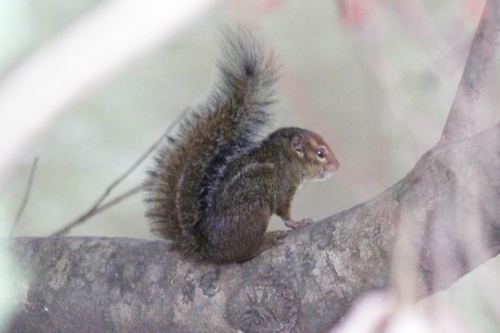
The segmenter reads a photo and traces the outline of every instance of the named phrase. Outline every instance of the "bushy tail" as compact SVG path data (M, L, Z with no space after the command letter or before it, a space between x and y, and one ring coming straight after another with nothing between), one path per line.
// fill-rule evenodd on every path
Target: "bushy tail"
M223 35L222 56L218 63L219 80L205 102L190 110L188 115L181 123L176 137L170 140L170 144L160 150L157 154L154 168L149 174L146 184L146 214L151 220L152 230L164 238L171 239L180 250L188 254L194 254L199 247L200 241L193 227L200 222L211 203L211 196L218 186L218 182L229 160L252 145L261 130L269 121L268 105L272 103L272 87L277 77L277 73L273 56L264 52L258 43L247 31L240 30L236 32L227 32Z

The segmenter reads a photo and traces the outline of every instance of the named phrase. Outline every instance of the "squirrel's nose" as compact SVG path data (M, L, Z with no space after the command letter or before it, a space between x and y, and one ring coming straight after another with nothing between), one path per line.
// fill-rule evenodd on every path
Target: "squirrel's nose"
M336 158L332 158L334 159L329 163L329 167L332 172L337 170L340 166L340 164Z

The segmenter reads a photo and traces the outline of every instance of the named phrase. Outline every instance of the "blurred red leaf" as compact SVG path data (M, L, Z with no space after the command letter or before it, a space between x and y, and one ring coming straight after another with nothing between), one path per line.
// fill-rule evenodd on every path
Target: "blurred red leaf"
M466 17L470 19L475 20L480 16L484 6L484 1L472 0L466 0L464 3L464 11L466 15Z
M361 28L365 23L367 19L371 13L375 0L338 0L338 4L340 16L344 23L351 27L356 28Z
M286 0L263 0L259 7L259 11L266 13L268 13L276 10L281 7L285 4Z

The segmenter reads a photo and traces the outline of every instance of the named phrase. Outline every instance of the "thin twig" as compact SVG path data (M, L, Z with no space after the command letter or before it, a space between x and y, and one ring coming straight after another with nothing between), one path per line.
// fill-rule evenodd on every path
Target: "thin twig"
M62 228L51 235L54 236L60 236L65 234L78 225L84 222L89 218L93 216L98 212L102 211L100 209L103 202L109 195L116 186L117 186L145 160L158 146L164 138L163 134L153 145L149 147L147 151L141 155L139 159L134 162L127 170L108 186L103 193L93 205L84 213L74 220L70 222ZM135 188L125 193L133 192L119 201L136 193ZM116 198L111 200L112 203Z
M76 226L81 224L90 218L115 205L119 203L129 197L141 191L143 185L137 185L135 187L112 199L108 202L100 206L95 208L88 211L69 223L58 231L52 234L52 236L62 236L68 232Z
M92 217L106 209L123 200L139 192L141 186L137 186L126 192L112 199L107 203L103 205L103 201L107 198L114 188L117 186L141 164L159 145L172 131L175 127L185 115L187 111L183 111L171 124L166 131L153 145L149 147L147 151L141 155L139 159L134 162L127 170L109 185L95 203L84 213L77 218L67 224L51 235L54 236L61 236L67 233L76 226L81 224L91 217Z
M127 170L107 187L104 192L94 204L89 211L93 211L100 207L101 203L106 199L113 189L117 186L139 166L158 146L164 138L163 134L146 152L141 155L139 159L134 162Z
M499 0L488 0L485 5L483 11L480 21L472 42L461 80L448 117L443 132L440 142L444 142L463 139L469 137L479 131L478 124L479 101L481 93L493 66L495 59L495 54L499 40L500 22L500 7Z
M30 172L28 181L22 201L20 206L17 212L16 217L10 231L10 235L12 235L14 230L17 226L23 214L29 200L29 199L31 192L34 176L35 175L38 162L39 159L37 155L33 161Z

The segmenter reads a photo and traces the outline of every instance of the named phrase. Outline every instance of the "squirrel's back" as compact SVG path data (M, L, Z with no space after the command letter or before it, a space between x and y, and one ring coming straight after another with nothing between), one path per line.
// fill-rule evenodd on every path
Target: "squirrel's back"
M228 32L224 34L221 59L218 63L219 78L205 102L189 110L185 119L180 122L178 133L155 155L155 164L146 181L146 215L150 218L152 230L164 238L172 240L177 248L186 254L195 254L202 241L193 229L211 208L213 195L217 189L225 168L229 161L243 154L253 146L261 129L269 122L268 106L272 101L272 86L276 79L276 70L272 55L264 52L254 38L246 31L240 30L236 32Z

